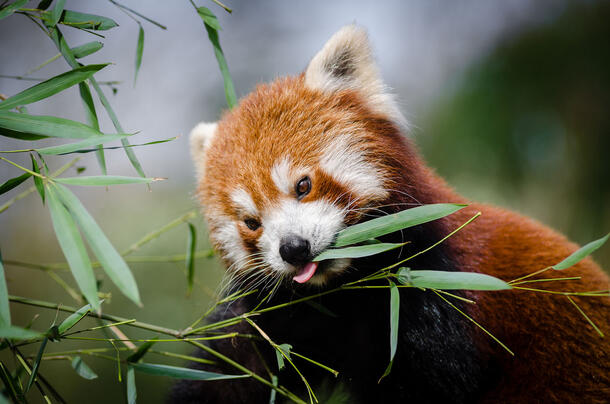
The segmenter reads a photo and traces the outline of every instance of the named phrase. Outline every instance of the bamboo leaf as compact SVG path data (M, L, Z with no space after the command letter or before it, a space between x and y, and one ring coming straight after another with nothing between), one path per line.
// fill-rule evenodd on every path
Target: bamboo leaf
M139 29L137 45L136 50L135 71L134 80L134 87L136 82L139 70L141 65L144 46L144 31L141 25L139 25Z
M52 137L81 139L104 135L101 132L79 122L52 116L37 116L19 113L15 113L6 111L0 111L0 135L17 138L25 140L35 140L45 136Z
M133 366L129 365L127 371L127 404L136 404L137 398L137 392L135 380L135 372Z
M283 370L285 368L284 355L290 359L290 353L292 349L292 345L288 344L281 344L276 346L276 351L275 351L279 370ZM283 356L282 353L284 354Z
M11 319L9 302L8 297L8 292L5 273L3 265L2 255L0 250L0 329L10 327L11 323Z
M21 340L37 338L42 337L41 333L31 330L15 326L2 326L0 329L0 338L5 338L10 339Z
M51 12L51 26L55 26L59 21L62 15L64 9L65 1L66 0L55 0L55 5Z
M409 209L393 214L384 216L351 226L339 232L333 247L340 247L361 242L400 230L442 218L451 214L461 209L467 205L460 204L430 204Z
M26 4L28 0L18 0L0 9L0 20L9 16L22 7Z
M85 44L76 47L70 48L74 58L79 59L85 57L94 53L98 51L103 47L103 43L98 41L92 41Z
M24 390L24 394L28 392L31 386L36 378L42 357L48 341L46 336L42 341L40 346L32 368L30 376Z
M172 141L178 138L178 136L162 140L154 141L138 144L130 144L126 146L120 145L122 146L115 146L103 147L102 150L112 150L130 148L145 146L163 143L167 142ZM75 153L87 153L99 151L99 149L82 149L72 152ZM107 137L114 135L105 135ZM121 134L116 136L122 136Z
M85 379L90 380L96 379L98 376L81 358L80 356L77 356L72 359L71 364L73 368L77 373L77 374Z
M75 222L67 210L62 204L52 187L48 187L48 204L54 229L61 248L79 288L92 307L97 310L100 304L97 292L97 284L92 266L84 244Z
M485 274L470 272L455 272L427 270L410 270L409 268L401 267L397 274L398 281L402 284L423 288L430 288L444 290L502 290L511 289L511 286L499 279Z
M563 270L568 268L576 264L599 248L607 241L610 236L610 233L605 236L597 240L591 242L582 247L563 260L559 263L551 267L556 270Z
M24 173L24 174L14 178L12 178L8 180L0 186L0 195L1 195L11 190L19 185L29 178L32 175L29 173Z
M225 57L219 42L218 32L221 28L215 15L210 10L205 7L200 7L196 9L204 24L205 28L208 34L208 37L213 46L215 55L223 78L226 100L230 109L237 105L237 99L234 87Z
M312 260L314 261L318 261L341 258L357 258L369 256L377 254L398 248L404 245L404 243L378 243L374 244L369 244L365 245L326 250Z
M34 149L39 153L45 155L50 155L67 154L81 151L85 148L102 144L112 141L125 138L131 136L131 134L111 134L102 136L88 138L78 142L61 145ZM98 151L94 149L90 151Z
M34 176L34 183L37 190L41 197L43 204L45 203L45 189L41 178L37 176ZM30 156L32 164L32 171L36 173L40 174L40 170L38 164L36 160L32 154L30 154Z
M5 389L9 396L12 400L12 403L20 403L20 398L17 398L23 396L21 389L21 382L17 383L9 372L3 362L0 361L0 379L4 383ZM11 404L7 399L6 404Z
M54 181L64 184L69 185L92 186L103 186L125 184L146 183L150 183L155 181L164 180L161 178L147 178L137 177L115 176L92 176L70 177L55 178Z
M92 250L97 257L105 271L121 292L138 305L141 305L140 298L136 282L129 268L121 256L112 245L99 226L77 198L66 188L60 184L54 184L61 200L68 209L79 225Z
M87 82L81 82L79 85L79 93L84 106L87 118L87 121L92 128L99 131L99 122L89 86ZM51 37L60 52L69 65L74 69L80 67L80 65L77 61L72 49L67 44L63 36L57 27L53 27L49 29ZM98 147L97 158L103 175L105 175L107 171L104 152L100 145ZM90 79L91 83L96 83L95 78L91 77Z
M95 64L80 67L51 78L33 86L11 97L0 103L0 110L5 110L14 108L21 105L26 105L49 97L77 84L86 80L109 64Z
M58 22L62 24L71 26L76 28L96 30L108 30L119 25L113 20L107 17L92 14L88 14L69 10L64 10ZM47 25L50 25L53 17L51 12L47 11L41 13L41 17Z
M204 380L208 381L217 380L234 379L250 377L248 374L240 375L229 375L193 369L159 364L141 363L133 363L130 365L140 372L155 375L164 376L181 379L198 380Z
M378 382L390 374L397 348L398 337L400 302L400 296L398 288L394 282L390 281L390 360L388 365L382 376L380 378Z
M156 342L157 341L148 341L139 346L135 353L131 354L127 359L128 364L129 363L135 363L142 359L150 349Z
M60 336L73 327L81 320L92 310L92 306L89 304L87 304L69 316L59 325L57 330Z
M190 223L188 223L189 231L189 235L187 243L186 261L187 277L188 293L191 293L193 286L194 281L195 263L195 257L197 238L196 230L194 226Z

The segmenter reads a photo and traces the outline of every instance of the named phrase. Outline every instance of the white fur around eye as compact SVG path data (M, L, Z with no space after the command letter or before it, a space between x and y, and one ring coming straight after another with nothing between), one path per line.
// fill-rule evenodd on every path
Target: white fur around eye
M241 188L236 188L230 195L232 201L236 208L241 212L246 215L253 216L258 216L258 210L251 196L248 192Z
M321 169L331 176L338 182L345 185L360 198L375 200L383 199L389 195L384 187L384 176L381 171L368 161L363 151L359 150L354 143L352 136L344 134L338 136L324 149L320 162Z
M290 175L291 163L289 157L285 157L278 160L273 166L271 170L271 177L275 185L279 191L285 194L290 194L292 187L292 180Z

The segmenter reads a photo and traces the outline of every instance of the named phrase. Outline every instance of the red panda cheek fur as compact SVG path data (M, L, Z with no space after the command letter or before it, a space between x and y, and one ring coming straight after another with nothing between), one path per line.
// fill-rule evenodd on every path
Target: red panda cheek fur
M389 311L387 290L349 291L325 296L315 301L334 313L332 317L306 305L296 305L259 316L255 320L276 343L291 343L294 349L338 370L340 375L330 383L343 385L350 395L350 402L486 402L490 403L563 402L608 403L610 395L610 344L608 338L600 338L564 296L513 290L497 292L456 292L477 302L475 306L457 301L455 305L506 344L516 355L511 356L484 333L431 292L401 288L399 343L391 375L377 383L388 362ZM256 206L262 211L283 197L269 174L277 160L288 156L293 164L312 169L312 192L302 200L333 199L341 206L370 207L381 206L387 214L422 204L446 202L469 203L454 191L422 161L412 141L405 138L392 113L383 110L384 97L370 101L370 94L350 84L349 88L316 89L309 86L310 78L302 75L259 86L219 122L216 135L207 148L204 174L197 192L207 210L212 241L217 228L212 218L221 215L237 220L231 201L231 191L237 187L248 190ZM445 242L410 262L410 268L486 273L509 281L559 262L578 248L564 237L533 220L499 208L474 203L449 217L387 236L388 241L412 241L401 250L352 263L353 270L330 282L328 288L350 281L430 246L480 211L483 215ZM337 181L318 167L319 158L337 135L349 133L354 139L353 144L382 175L386 196L360 198L351 187ZM269 402L270 389L252 379L201 383L183 382L174 387L173 402ZM208 345L266 378L266 368L275 362L275 352L265 343L257 344L260 356L252 348L250 339L213 340ZM607 290L610 285L609 277L589 258L569 269L569 276L583 277L579 282L557 282L557 288L566 291ZM608 297L573 298L607 336L609 332L610 303ZM251 310L263 296L250 295L216 311L212 322ZM280 288L268 305L294 299L295 293L308 293L307 289L290 284ZM314 366L298 365L315 389L327 381L327 374ZM281 384L298 393L306 394L299 377L287 370L277 373ZM256 235L240 224L239 237L248 250L255 250ZM201 369L235 374L233 367L220 363L216 365L196 365ZM242 323L226 330L255 335L256 330ZM357 69L346 61L332 66L331 73ZM380 87L367 69L360 79L374 83L368 90ZM547 271L544 277L564 277L567 272ZM345 222L365 220L365 216L354 213ZM346 53L360 49L348 41ZM313 62L328 63L328 59L316 57Z

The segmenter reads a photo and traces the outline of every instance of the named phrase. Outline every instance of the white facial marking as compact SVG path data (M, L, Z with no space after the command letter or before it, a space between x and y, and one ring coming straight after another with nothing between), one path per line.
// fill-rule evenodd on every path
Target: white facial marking
M333 242L335 234L344 227L343 221L344 217L341 209L323 200L319 200L305 203L292 199L287 198L263 216L263 226L264 230L258 242L259 247L271 269L275 271L286 272L294 270L293 266L285 262L279 254L280 240L289 235L296 235L309 241L313 257L327 248ZM350 260L335 260L328 271L338 273L349 265ZM324 278L316 275L309 283L315 284L324 282Z
M381 199L387 197L388 193L383 186L383 173L372 164L368 162L365 156L354 144L353 137L348 135L339 135L332 142L323 152L320 162L320 167L328 174L340 183L345 185L353 192L360 197L364 198Z
M232 192L230 196L232 201L238 209L242 212L247 215L254 216L258 216L258 210L250 194L241 188L237 188Z
M274 164L271 170L271 177L273 181L276 186L282 193L286 194L290 194L293 186L291 177L290 176L290 160L287 156L278 161Z
M210 212L205 212L210 224L217 228L213 233L214 240L221 246L223 257L227 260L240 266L244 264L247 258L248 254L241 241L241 237L238 230L237 225L230 217L220 214L214 214Z

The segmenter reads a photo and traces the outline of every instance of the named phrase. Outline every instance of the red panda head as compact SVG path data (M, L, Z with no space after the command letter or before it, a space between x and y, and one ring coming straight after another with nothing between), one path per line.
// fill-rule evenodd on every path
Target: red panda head
M309 284L320 285L347 269L351 261L344 259L313 264L312 259L332 244L338 231L362 218L365 211L385 201L399 170L397 150L401 148L399 129L405 123L391 96L386 92L372 57L366 33L356 26L347 26L336 33L313 59L303 74L259 86L216 124L202 123L192 130L191 147L199 178L198 194L205 209L211 239L237 281L252 283L286 279Z

